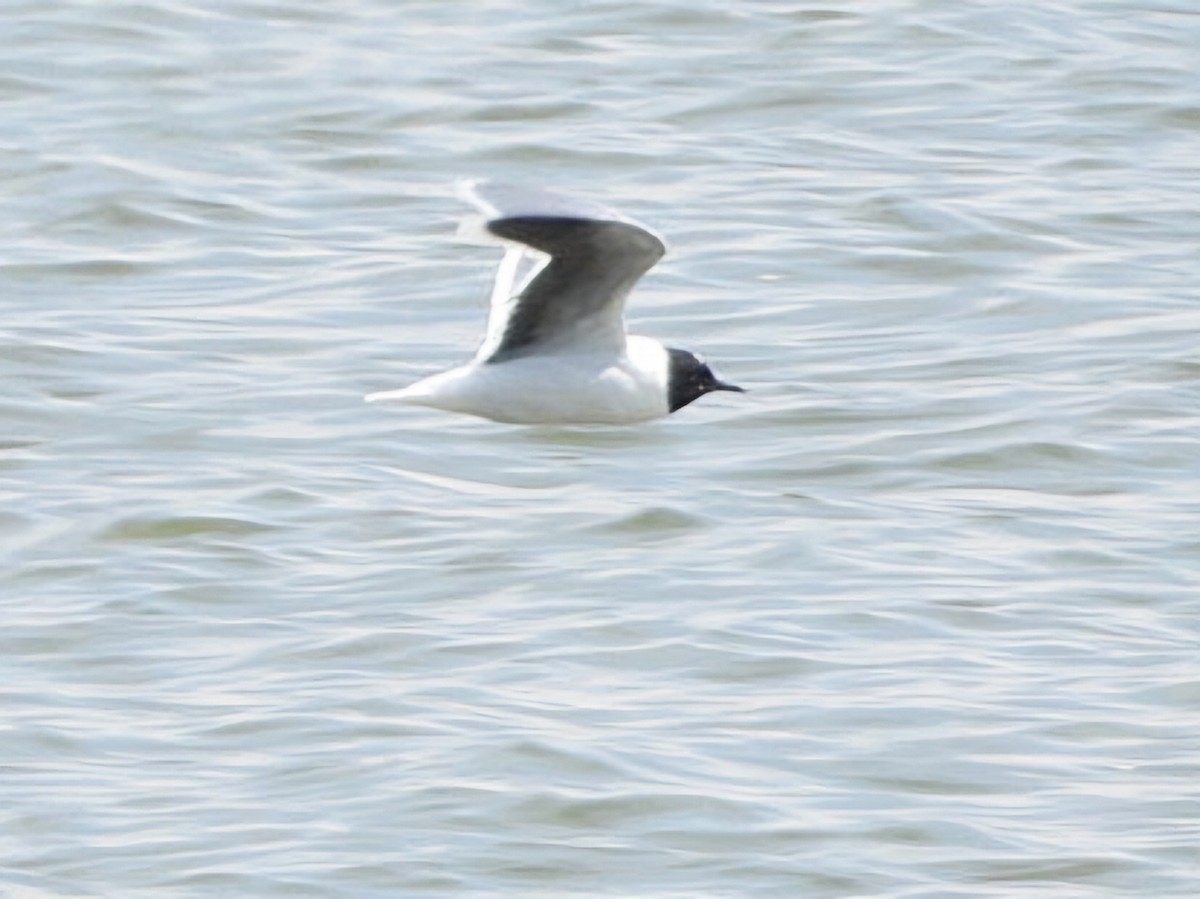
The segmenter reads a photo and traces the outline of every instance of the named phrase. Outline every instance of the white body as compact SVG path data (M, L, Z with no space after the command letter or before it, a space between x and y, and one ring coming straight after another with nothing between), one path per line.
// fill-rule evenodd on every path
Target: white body
M369 394L366 401L397 401L485 417L497 421L521 424L566 423L616 424L643 421L669 414L667 398L668 356L664 346L654 339L631 335L626 338L625 353L615 354L601 350L581 353L575 348L520 358L494 364L478 361L426 378L404 389Z

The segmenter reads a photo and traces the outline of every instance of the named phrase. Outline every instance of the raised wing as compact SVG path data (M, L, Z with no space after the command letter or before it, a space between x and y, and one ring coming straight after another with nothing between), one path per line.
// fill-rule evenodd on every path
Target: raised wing
M621 352L626 336L622 316L625 298L638 280L661 258L666 249L661 239L649 229L601 205L548 192L486 182L467 184L464 194L483 214L485 232L509 245L495 280L486 336L476 358L486 362L500 362L542 349L573 348Z

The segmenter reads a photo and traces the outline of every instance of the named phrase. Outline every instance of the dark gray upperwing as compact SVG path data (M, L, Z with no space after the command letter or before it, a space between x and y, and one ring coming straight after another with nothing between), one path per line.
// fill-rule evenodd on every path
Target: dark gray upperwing
M496 350L485 360L489 363L500 362L527 354L544 345L572 343L610 345L618 352L624 345L623 307L625 298L636 282L666 253L660 238L634 224L618 221L552 216L527 215L496 219L487 223L488 230L501 239L523 244L551 256L549 261L521 292L507 322Z

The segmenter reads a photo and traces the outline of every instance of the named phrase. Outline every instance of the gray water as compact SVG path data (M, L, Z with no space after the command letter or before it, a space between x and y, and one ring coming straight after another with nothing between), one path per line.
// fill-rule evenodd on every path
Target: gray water
M21 897L412 896L1192 897L1200 893L1200 12L1189 2L783 2L485 3L283 0L8 1L0 15L0 299L0 895ZM465 360L479 340L495 252L454 242L454 180L467 175L547 184L614 205L666 235L672 251L631 300L631 329L704 352L721 375L753 392L707 397L666 420L627 428L524 428L360 399Z

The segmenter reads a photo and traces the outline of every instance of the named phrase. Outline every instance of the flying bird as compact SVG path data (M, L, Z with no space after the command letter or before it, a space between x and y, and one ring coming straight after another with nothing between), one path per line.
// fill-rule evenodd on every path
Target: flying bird
M652 338L627 334L623 319L625 300L636 283L666 252L662 239L650 229L602 205L548 191L485 181L465 182L461 195L482 214L466 221L460 231L498 241L506 247L493 285L486 334L473 359L464 365L426 378L402 389L370 393L367 402L399 401L519 424L624 424L651 420L675 412L709 392L745 390L720 380L701 357L685 349L667 347Z

